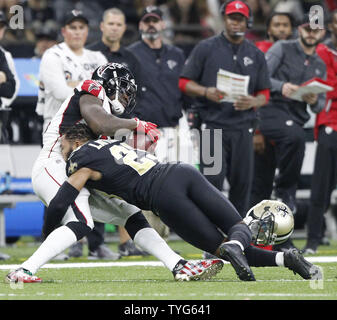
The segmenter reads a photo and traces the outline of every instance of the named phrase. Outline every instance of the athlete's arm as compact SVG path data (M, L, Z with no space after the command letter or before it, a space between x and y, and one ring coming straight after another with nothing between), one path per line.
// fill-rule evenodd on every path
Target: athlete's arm
M43 234L46 238L61 222L69 206L73 204L79 193L89 179L96 180L101 179L101 175L99 172L92 170L88 168L81 168L68 178L68 180L64 182L58 191L55 196L51 201L46 211L45 216L45 222L43 228Z
M123 129L134 130L138 133L142 133L148 135L154 143L157 141L161 133L155 128L158 126L150 122L142 121L136 118L131 119L127 119L119 118L113 115L106 112L102 107L102 101L98 98L92 95L88 94L81 95L80 102L79 101L81 114L93 132L98 135L114 136L117 131Z
M134 130L137 126L137 121L133 119L125 119L119 118L113 115L106 112L102 107L102 101L98 98L90 94L86 94L81 96L79 104L80 104L80 108L81 114L93 132L98 135L103 135L112 136L120 129L125 129Z

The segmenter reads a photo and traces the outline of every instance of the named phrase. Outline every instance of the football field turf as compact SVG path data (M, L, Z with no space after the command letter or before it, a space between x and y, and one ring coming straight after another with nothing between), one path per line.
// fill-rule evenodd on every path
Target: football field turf
M18 243L15 247L1 248L1 252L11 254L11 259L0 262L0 300L143 300L264 300L337 300L337 241L333 241L330 246L321 246L317 254L308 258L323 261L320 257L324 256L327 261L331 259L335 262L316 262L323 269L323 281L318 280L314 281L303 280L300 276L285 268L252 268L256 278L257 282L243 282L239 280L231 266L226 263L219 274L210 281L190 282L175 282L171 273L157 260L153 257L125 257L117 261L101 261L90 262L85 258L72 258L65 262L50 262L36 274L43 279L43 283L29 284L7 284L3 282L5 275L28 257L37 247L26 243ZM201 259L201 251L181 241L169 241L170 246L174 249L178 250L183 257L194 260ZM301 248L305 242L296 239L294 244ZM111 249L116 250L116 244L109 244ZM84 253L88 254L85 248Z

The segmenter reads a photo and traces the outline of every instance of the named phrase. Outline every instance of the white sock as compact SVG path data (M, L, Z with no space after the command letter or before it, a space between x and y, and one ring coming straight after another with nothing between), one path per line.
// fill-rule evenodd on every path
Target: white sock
M172 271L177 263L183 258L174 252L153 228L143 228L137 232L134 238L134 242L144 250L157 258L171 271Z
M69 228L65 226L61 226L53 231L49 235L45 240L29 259L24 262L21 267L26 269L35 274L39 268L46 263L51 259L62 252L73 244L77 241L77 239L73 231Z
M276 262L277 266L284 267L284 252L278 252L276 255L275 260L275 264Z
M241 244L242 243L237 240L231 240L225 243L227 243L227 244L231 243L239 245L242 251L244 251L244 246Z

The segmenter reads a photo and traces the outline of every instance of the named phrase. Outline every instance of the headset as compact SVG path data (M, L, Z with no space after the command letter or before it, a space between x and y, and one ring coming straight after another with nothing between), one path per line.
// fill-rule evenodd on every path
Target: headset
M248 7L249 11L249 18L247 20L247 28L250 29L253 27L253 16L252 11L248 4L246 2L242 1L240 2L242 2ZM230 0L223 3L220 8L220 12L223 17L225 14L226 9L227 5L228 5L233 2L238 0Z

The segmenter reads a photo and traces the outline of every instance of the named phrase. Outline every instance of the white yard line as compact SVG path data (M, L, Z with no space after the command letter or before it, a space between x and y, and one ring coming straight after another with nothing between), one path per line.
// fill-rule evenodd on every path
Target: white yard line
M159 261L140 261L136 262L124 261L110 261L108 262L85 262L77 263L73 262L63 263L49 263L41 267L44 268L50 269L73 268L83 268L104 267L128 267L132 266L159 267L164 267L163 263ZM306 257L307 260L312 263L333 263L337 262L337 256L318 256L316 257ZM12 270L21 266L17 264L0 264L0 270Z

